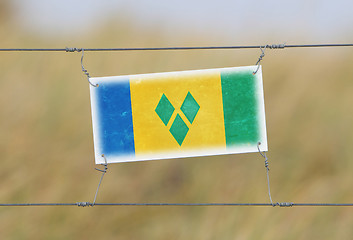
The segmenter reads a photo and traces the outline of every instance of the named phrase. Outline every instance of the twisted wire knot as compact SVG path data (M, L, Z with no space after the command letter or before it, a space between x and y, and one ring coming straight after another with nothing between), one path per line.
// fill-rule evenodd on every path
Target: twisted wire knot
M278 203L273 203L272 206L275 207L277 206L282 207L291 207L295 204L292 202L276 202Z
M75 204L79 207L82 207L93 206L93 204L89 202L78 202Z
M73 47L75 48L66 47L65 50L67 52L82 52L81 61L81 67L82 71L87 77L87 79L90 85L92 85L94 87L98 87L98 84L92 84L90 80L90 76L88 72L84 67L83 64L84 50L83 48L79 48Z
M87 80L91 86L96 87L97 87L100 85L91 83L90 78L90 76L87 70L84 68L83 63L84 54L84 50L83 48L79 50L82 51L81 62L81 68L83 73L87 76Z
M266 167L269 171L270 170L269 167L269 163L267 157L265 160L265 169Z
M285 48L285 44L284 43L282 44L278 44L266 45L266 48L273 49L284 49Z
M82 72L86 75L88 79L90 78L90 74L88 72L83 66L82 64L81 68L82 66Z
M257 65L257 67L255 71L253 73L254 76L258 71L260 67L260 63L265 55L265 51L267 48L272 49L283 49L285 48L285 44L273 44L271 45L266 45L262 47L263 46L260 46L261 54L259 57L259 58L255 65Z
M75 48L77 47L71 48L67 47L65 48L66 52L80 52L84 50L81 48Z

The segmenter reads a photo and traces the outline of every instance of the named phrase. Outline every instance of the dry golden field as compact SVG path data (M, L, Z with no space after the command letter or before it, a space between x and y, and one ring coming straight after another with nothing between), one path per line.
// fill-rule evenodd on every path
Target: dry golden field
M1 158L0 179L0 203L66 202L92 201L101 174L94 170L93 142L90 109L89 86L80 68L80 53L50 52L32 52L26 53L0 52L0 146ZM352 155L353 135L353 48L323 48L319 49L300 49L268 50L263 61L263 72L269 151L272 196L275 202L317 202L340 203L353 202L353 166ZM267 207L97 207L84 208L74 207L0 207L0 239L351 239L353 232L353 209L348 207L295 207L291 208ZM266 177L263 158L257 153L239 155L117 164L110 165L98 195L97 202L261 202L268 202ZM84 65L92 76L102 76L253 65L257 60L261 50L223 50L217 51L139 52L123 52L85 53ZM61 39L31 35L8 24L3 18L0 27L1 47L7 48L14 47L138 47L173 46L158 29L153 32L134 29L133 25L126 22L120 27L107 27L84 35L79 39ZM194 36L190 33L179 45L189 46L221 44L215 36Z

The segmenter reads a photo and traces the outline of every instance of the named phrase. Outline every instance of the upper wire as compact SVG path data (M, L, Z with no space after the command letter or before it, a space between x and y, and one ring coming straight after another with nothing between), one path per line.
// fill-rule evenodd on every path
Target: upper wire
M0 51L8 51L6 52L15 51L19 52L24 51L29 51L33 52L37 51L46 52L54 52L52 51L58 52L62 51L67 52L81 52L82 50L87 51L159 51L168 50L166 51L173 50L220 50L225 49L223 50L232 49L251 49L266 48L273 49L296 48L306 48L329 47L353 47L353 43L345 43L341 44L333 43L327 44L294 44L290 45L284 44L259 45L227 46L206 46L184 47L147 47L125 48L0 48Z

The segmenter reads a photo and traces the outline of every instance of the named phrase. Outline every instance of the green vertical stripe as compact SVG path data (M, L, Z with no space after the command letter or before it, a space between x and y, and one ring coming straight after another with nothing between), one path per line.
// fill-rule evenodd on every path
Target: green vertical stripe
M229 146L236 144L256 143L259 139L257 106L256 93L256 79L251 70L248 71L236 72L230 70L221 72L221 81L225 127L226 145Z

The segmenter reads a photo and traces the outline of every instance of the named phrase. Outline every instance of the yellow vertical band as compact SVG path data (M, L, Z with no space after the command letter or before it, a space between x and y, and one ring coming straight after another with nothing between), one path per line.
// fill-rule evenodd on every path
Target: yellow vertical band
M196 150L208 149L209 147L221 149L226 147L221 84L220 71L189 71L191 72L168 73L130 76L130 82L131 100L133 120L135 147L135 151L136 155L149 154L155 152L166 152L178 150L183 150L198 149ZM199 106L198 112L192 121L181 111L181 107L189 92ZM173 136L170 131L174 121L181 118L189 129L181 145ZM171 114L164 123L156 112L156 108L162 97L169 100L174 109Z

